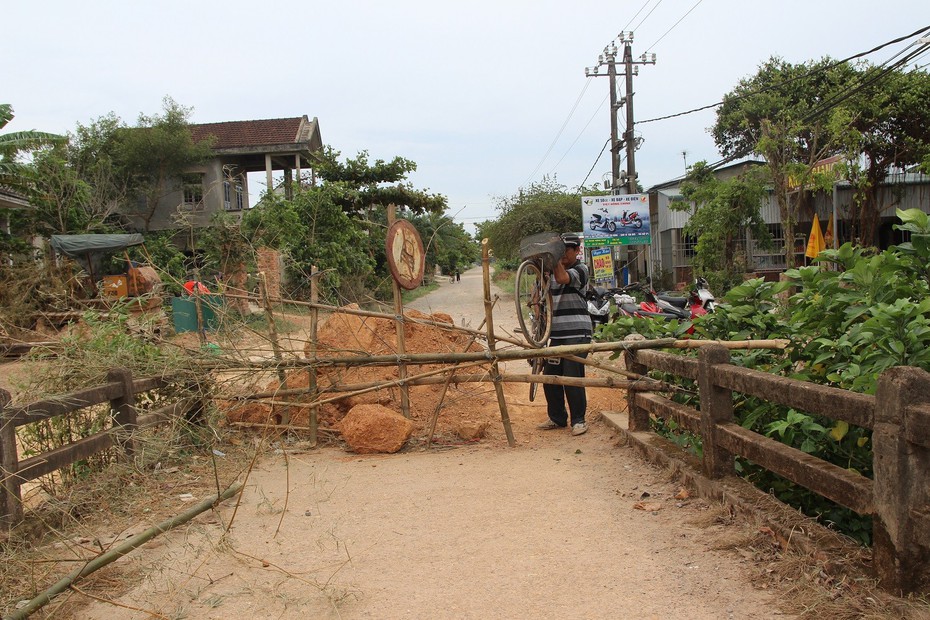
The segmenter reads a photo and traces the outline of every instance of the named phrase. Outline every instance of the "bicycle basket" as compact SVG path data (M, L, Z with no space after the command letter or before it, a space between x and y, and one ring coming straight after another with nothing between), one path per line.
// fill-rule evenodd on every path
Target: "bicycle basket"
M552 271L555 265L561 258L565 250L565 246L559 234L548 232L527 236L520 241L519 252L521 260L524 260L533 258L542 260L546 271Z

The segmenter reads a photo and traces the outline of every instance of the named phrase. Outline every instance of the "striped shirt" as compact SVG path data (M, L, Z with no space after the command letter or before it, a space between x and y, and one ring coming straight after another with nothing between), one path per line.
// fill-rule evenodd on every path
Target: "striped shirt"
M569 275L570 281L564 285L559 284L553 275L550 280L553 303L552 330L550 340L554 346L566 340L591 339L592 335L592 323L587 308L587 303L583 296L583 291L588 282L589 274L587 265L579 260L571 267L566 270Z

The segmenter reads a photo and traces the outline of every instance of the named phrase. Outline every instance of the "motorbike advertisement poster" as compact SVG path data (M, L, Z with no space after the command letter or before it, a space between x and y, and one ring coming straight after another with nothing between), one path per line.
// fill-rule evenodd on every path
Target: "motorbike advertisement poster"
M651 233L648 194L628 194L629 195L582 196L582 211L584 236L592 246L634 245L651 243Z

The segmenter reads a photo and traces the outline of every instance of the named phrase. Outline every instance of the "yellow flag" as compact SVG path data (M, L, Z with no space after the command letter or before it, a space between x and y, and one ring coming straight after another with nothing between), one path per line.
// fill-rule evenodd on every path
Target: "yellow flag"
M826 247L824 238L820 226L818 217L815 212L813 219L810 235L805 255L810 258L815 258Z

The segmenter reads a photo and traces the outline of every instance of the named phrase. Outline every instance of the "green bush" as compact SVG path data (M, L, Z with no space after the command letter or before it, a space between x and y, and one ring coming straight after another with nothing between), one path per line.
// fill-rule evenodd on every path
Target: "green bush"
M621 318L599 329L599 338L620 339L634 331L650 338L681 337L693 323L694 337L723 340L786 338L791 344L784 351L768 350L733 351L731 358L734 364L787 377L873 395L880 374L893 366L908 365L930 370L930 218L919 210L897 211L903 223L897 227L911 234L910 242L876 253L849 244L820 253L815 265L787 271L787 282L773 283L758 279L746 281L727 292L716 312L687 322ZM739 424L836 465L869 477L873 474L870 430L734 393L734 413ZM736 469L759 487L866 544L870 542L871 521L740 458ZM676 433L675 442L684 442L679 431L664 424L658 430ZM681 355L698 355L693 351L683 351Z

